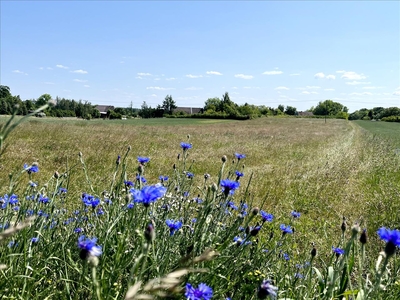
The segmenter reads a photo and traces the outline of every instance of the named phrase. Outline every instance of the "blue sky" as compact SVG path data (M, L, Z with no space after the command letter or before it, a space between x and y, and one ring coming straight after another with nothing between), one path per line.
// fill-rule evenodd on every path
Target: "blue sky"
M161 103L167 94L171 94L178 106L202 107L208 98L219 97L227 91L235 102L276 107L280 104L294 106L299 110L305 110L328 98L346 105L352 111L362 108L400 106L400 1L286 1L149 1L145 2L135 1L1 1L1 70L1 84L10 86L12 94L20 95L22 99L36 98L45 93L60 97L87 100L94 104L107 104L125 107L140 107L144 100L153 107Z

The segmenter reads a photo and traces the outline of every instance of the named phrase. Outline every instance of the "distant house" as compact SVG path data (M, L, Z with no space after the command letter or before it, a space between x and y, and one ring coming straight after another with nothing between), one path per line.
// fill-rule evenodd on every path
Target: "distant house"
M115 108L114 106L106 105L97 105L95 108L100 111L101 118L106 118L107 116L108 111L110 110L114 110Z
M308 111L303 111L305 112L302 111L300 112L298 112L298 116L307 116L305 117L309 116L313 116L314 114L312 112Z
M187 114L192 114L201 113L203 112L203 108L189 107L178 107L172 111L175 113L179 112L183 112Z

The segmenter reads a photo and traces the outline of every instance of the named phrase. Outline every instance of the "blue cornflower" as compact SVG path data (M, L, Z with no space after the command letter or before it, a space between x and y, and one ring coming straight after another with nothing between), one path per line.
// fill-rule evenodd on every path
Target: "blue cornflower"
M131 181L124 181L124 183L127 187L134 186L134 183Z
M144 164L150 161L150 158L146 157L143 157L139 156L138 155L137 160L140 164Z
M183 197L188 197L189 196L189 192L187 191L186 190L183 194Z
M289 261L290 260L290 256L286 253L283 253L283 258L287 261Z
M300 273L296 273L295 272L294 277L298 279L302 279L305 277Z
M259 299L265 299L269 296L274 299L277 295L276 291L277 293L278 288L272 285L272 282L269 280L263 280L263 281L258 290L257 295Z
M182 222L178 221L174 221L174 220L167 219L166 221L166 225L170 228L170 236L172 236L175 232L175 231L179 230L182 226Z
M49 201L49 198L43 195L40 195L38 201L40 203L46 204L49 203L50 199Z
M195 203L196 202L198 204L204 203L202 202L204 201L200 198L197 197L193 199Z
M27 174L35 173L39 172L39 169L37 164L33 164L32 166L27 165L29 164L24 164L23 168L25 168L23 169L29 173Z
M10 241L8 245L9 248L17 247L18 245L18 243L14 241Z
M60 187L58 191L59 194L63 194L67 193L67 189L65 188Z
M194 176L194 174L190 172L186 172L186 174L187 178L192 179Z
M185 298L189 300L209 300L211 299L213 295L213 291L211 287L210 287L204 283L200 283L197 288L195 288L189 283L186 284Z
M400 231L393 229L395 230L388 229L384 227L380 227L382 228L378 229L377 233L381 239L388 243L386 244L385 249L385 253L389 256L393 255L394 254L396 250L396 246L400 248Z
M292 217L295 218L299 218L301 215L302 214L298 212L294 210L294 211L291 212Z
M15 211L19 211L20 207L18 206L14 206L13 209Z
M116 165L119 165L121 161L121 156L119 155L117 156Z
M244 154L235 153L235 155L238 160L246 158L246 155Z
M244 176L244 173L237 171L235 171L236 177L237 182L240 178Z
M78 247L81 249L80 256L83 259L87 258L89 255L92 256L100 256L102 253L102 247L97 245L96 246L97 238L90 239L85 237L84 235L83 235L78 238Z
M98 216L103 215L104 215L105 212L104 212L102 208L98 208L97 212L96 213Z
M114 204L113 203L110 199L104 199L104 203L110 205Z
M14 205L18 204L19 200L18 201L18 196L14 194L12 194L9 198L8 195L5 195L5 199L7 196L8 200L9 205Z
M127 208L130 209L132 209L134 207L134 203L132 202L131 202L127 204Z
M82 200L85 205L88 206L92 206L90 207L94 208L100 204L100 199L96 198L93 196L89 194L84 193L82 196Z
M196 223L197 222L197 218L193 218L191 221L191 222Z
M136 180L143 182L141 183L146 183L147 181L145 178L145 177L138 175L136 176Z
M343 255L345 252L346 251L340 248L336 248L332 246L332 250L336 255L337 256Z
M225 195L228 195L229 193L233 194L236 189L239 188L240 184L239 182L230 180L228 179L224 179L226 180L221 180L221 182L220 184L223 189L223 193L224 191Z
M38 237L35 237L31 238L31 240L32 243L36 243L40 240L39 239Z
M273 215L266 212L262 210L261 209L260 214L262 217L263 222L272 222L274 217Z
M29 210L26 210L26 215L28 216L32 216L34 214L34 210L31 209L27 209Z
M161 182L168 181L169 177L168 176L164 176L160 175L159 178L159 179Z
M238 208L234 203L233 201L228 201L227 204L228 207L234 210L238 210Z
M184 152L185 151L189 149L192 148L192 144L183 142L180 143L180 144Z
M37 187L38 184L34 182L30 181L29 184L31 187Z
M283 224L281 224L280 227L281 231L282 229L283 235L284 235L288 233L291 234L293 233L293 231L290 225L287 225L287 226Z
M79 228L75 228L74 231L76 233L82 233L84 231L83 228L77 227Z
M164 187L160 184L155 184L157 185L147 186L144 187L140 190L132 189L129 191L133 194L134 202L139 203L143 203L144 206L147 207L153 202L157 201L160 198L164 196L167 190L168 189Z

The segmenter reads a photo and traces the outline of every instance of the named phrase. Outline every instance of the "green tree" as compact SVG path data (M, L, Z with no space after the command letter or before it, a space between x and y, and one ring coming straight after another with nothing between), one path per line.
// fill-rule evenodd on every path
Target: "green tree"
M285 110L284 105L280 104L279 106L278 104L278 109L283 113Z
M36 107L38 108L48 103L51 99L52 98L50 94L44 94L40 96L36 101Z
M173 110L177 108L176 104L171 95L167 95L164 100L161 107L167 114L172 114Z
M4 85L0 85L0 98L6 98L10 96L11 96L10 88L9 87Z
M321 102L315 107L313 111L314 115L329 116L335 116L339 114L340 112L344 112L347 113L348 109L340 103L332 101L333 100L326 100L322 102Z
M288 115L297 115L298 113L296 108L292 106L286 106L285 113Z
M210 98L206 100L204 108L205 113L206 112L218 112L222 111L222 101L217 97L213 97L215 98Z

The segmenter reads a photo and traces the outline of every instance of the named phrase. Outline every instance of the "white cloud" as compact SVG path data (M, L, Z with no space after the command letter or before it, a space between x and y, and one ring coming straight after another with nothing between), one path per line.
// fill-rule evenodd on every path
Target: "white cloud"
M89 88L91 86L87 85L84 85L84 87Z
M314 75L314 78L320 79L325 78L325 74L321 72L317 73Z
M315 89L319 89L322 87L318 86L305 86L307 87L296 88L300 90L302 90Z
M207 71L206 74L211 75L222 75L222 73L215 71Z
M236 74L233 76L237 78L248 79L253 79L253 76L251 75L237 74Z
M290 76L299 76L301 74L297 73L292 73L294 74L290 74Z
M288 90L290 89L284 86L278 86L280 87L276 87L275 90Z
M375 89L379 89L384 87L369 86L364 86L366 87L362 87L362 89L371 89L369 90Z
M78 82L83 83L88 81L86 80L76 79L72 80L75 82Z
M135 77L135 79L144 79L140 76L136 76L138 77Z
M244 86L243 89L260 89L260 87Z
M44 67L39 67L39 70L44 70Z
M155 86L156 87L146 87L146 89L151 90L171 90L175 88L167 88Z
M138 76L151 76L151 74L149 73L137 73Z
M52 70L54 69L52 67L48 67L45 69Z
M28 74L22 71L18 70L14 70L11 72L19 74L28 75Z
M344 72L342 76L340 77L344 79L355 80L359 80L366 79L366 76L363 74L358 74L355 72L349 71L345 71L347 72Z
M372 93L368 92L361 92L363 93L358 92L354 92L349 94L350 96L357 95L359 96L364 95L370 95L368 96L374 95Z
M59 68L64 69L68 69L69 67L59 64L57 64L56 67Z
M153 97L157 97L157 95L156 94L152 94L149 96Z
M341 74L347 72L343 70L340 70L335 72Z
M320 72L318 74L317 72L314 76L314 78L319 79L331 79L333 80L337 77L334 75L325 75L324 73Z
M171 77L170 78L166 78L167 81L175 80L178 78Z
M186 75L186 77L191 78L200 78L204 76L200 75L195 75L190 74Z
M160 78L156 78L154 79L155 81L162 80Z
M278 75L284 73L281 71L274 70L272 71L266 71L261 74L265 75Z
M201 90L204 88L198 87L187 87L189 88L185 88L185 90Z
M238 89L238 87L232 87L232 89Z
M398 96L400 96L400 90L396 90L398 91L393 92L393 95Z
M328 89L324 89L324 91L335 91L335 89L331 88L326 88Z
M88 72L84 70L80 69L78 70L70 71L73 73L83 74L87 74Z
M371 82L363 82L357 81L354 81L350 82L346 82L346 84L350 85L354 85L367 84L371 84Z
M308 91L304 91L300 94L310 94L310 92Z

